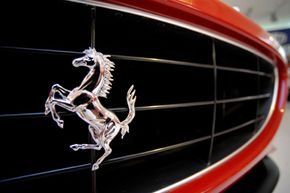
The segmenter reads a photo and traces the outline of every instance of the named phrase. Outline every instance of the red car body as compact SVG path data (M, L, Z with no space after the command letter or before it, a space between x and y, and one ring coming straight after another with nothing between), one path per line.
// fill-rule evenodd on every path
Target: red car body
M232 8L217 0L210 1L198 0L151 0L143 1L121 0L104 0L104 7L107 4L113 4L121 9L133 9L141 13L152 14L152 17L159 17L165 20L169 20L185 27L190 28L199 29L213 36L218 36L228 41L237 43L262 55L277 65L279 79L278 80L277 94L275 102L272 108L272 113L269 120L264 125L265 128L240 150L231 155L229 159L223 160L203 171L186 179L166 188L160 191L179 192L221 192L237 180L247 172L269 152L269 146L279 126L282 117L284 113L287 97L287 67L286 60L281 55L279 51L279 46L271 36L267 32L247 18Z
M24 192L40 192L44 190L51 192L96 192L96 185L105 192L148 192L145 186L158 182L158 186L150 189L157 192L221 192L227 189L257 165L271 150L271 142L278 129L285 110L288 89L287 70L287 61L280 46L267 32L237 11L218 0L207 1L203 0L76 0L56 1L38 2L23 2L17 8L13 2L5 1L6 5L0 7L9 13L0 12L8 19L3 19L0 40L0 51L3 67L2 74L12 73L21 84L4 87L0 114L2 130L1 138L2 148L0 187L0 192ZM254 106L254 118L238 124L227 125L229 129L242 127L248 123L256 123L264 119L256 133L252 133L251 138L230 153L215 162L206 162L210 159L203 159L201 170L193 174L187 167L183 170L191 174L184 178L188 174L183 172L180 178L168 181L163 179L176 173L167 173L166 161L170 159L170 165L176 165L175 158L180 159L179 165L184 166L183 157L175 152L175 147L184 148L192 145L196 151L200 146L195 146L193 141L206 142L205 148L213 144L215 136L215 119L217 106L229 101L227 97L221 98L222 103L217 103L217 64L212 64L209 68L207 63L200 65L193 62L177 58L182 67L192 64L194 74L185 74L193 77L202 71L206 78L201 80L210 82L212 91L206 99L195 99L194 106L188 99L163 101L172 91L172 85L179 81L164 82L173 79L178 79L175 73L170 73L158 88L153 85L162 78L159 72L154 74L154 80L150 82L146 79L152 68L159 65L159 70L167 67L161 66L175 60L161 56L142 55L143 45L129 35L134 35L147 44L147 39L140 36L142 29L136 33L131 29L142 27L144 23L139 22L137 27L133 25L131 15L161 21L149 27L147 32L161 23L171 24L172 28L178 27L194 33L205 35L213 42L217 40L232 45L223 53L224 57L234 46L255 55L257 60L262 59L271 65L272 74L268 75L272 91L266 94L257 92L255 96L245 94L233 95L231 102L237 102L251 98L256 100L263 99L271 100L267 105L267 116L258 116L258 105L245 105L243 116L249 112L248 106ZM72 69L71 60L80 55L85 46L92 45L111 56L121 67L115 88L122 90L122 81L127 77L132 77L135 86L138 99L150 98L149 103L135 105L140 118L132 127L132 135L124 139L128 143L117 143L114 147L115 157L109 157L99 171L92 173L89 161L94 161L95 153L80 154L72 151L66 146L75 143L88 140L87 126L70 114L62 114L67 116L66 129L60 131L50 118L42 113L49 87L58 80L65 82L73 88L74 81L79 79ZM176 132L175 127L187 127L191 123L199 127L194 135L195 139L182 138L188 133ZM195 83L191 97L196 95L198 91L202 94L207 85L200 84L199 79L183 79L185 83L182 88L186 90L190 81ZM168 119L175 119L179 111L169 114L172 110L189 105L191 108L199 107L193 111L186 111L172 124ZM107 13L108 10L126 13L132 21L123 28L123 23L118 20L119 14ZM151 145L150 136L158 143L164 133L170 135L169 142ZM110 107L126 113L127 108L120 108L119 95L115 94L116 103ZM113 23L96 14L96 6L100 12L114 17ZM165 45L154 50L151 45L156 42L148 42L146 50L163 52ZM19 97L19 93L28 92L26 86L34 85L35 81L42 86L32 87L33 91ZM260 72L241 68L242 63L238 70L255 76ZM161 95L163 91L160 87L168 83L165 94L155 101L157 91ZM215 56L214 44L208 43L209 50L214 50L203 57ZM157 117L161 112L145 114L153 109L166 111L163 116ZM179 47L172 43L175 52L168 52L166 56L176 52L181 54ZM196 152L183 151L182 155L194 157ZM244 79L240 79L238 89L243 90ZM203 114L198 109L202 104L207 104ZM124 37L116 35L121 27L119 33L127 35L126 39L117 42ZM12 13L17 15L17 25L12 21ZM112 48L127 49L131 52L119 52ZM189 167L195 169L192 159L188 159ZM171 135L181 137L181 139L171 141ZM188 42L199 50L200 44ZM132 52L138 46L141 55ZM157 37L161 39L165 31L160 31ZM95 15L102 19L97 20L101 25L96 25ZM201 119L200 123L191 122L191 119ZM176 65L169 72L179 69L180 65ZM154 135L147 131L149 126L154 131ZM170 157L161 158L171 150ZM2 76L2 82L12 83ZM230 72L236 72L237 68L231 68ZM231 92L232 87L228 86L226 91ZM223 69L230 69L226 66L218 66ZM182 68L182 72L187 72L188 68ZM22 151L18 147L29 147ZM14 71L17 65L23 67ZM182 95L176 91L176 98ZM156 159L160 161L153 168ZM131 181L138 177L138 183ZM230 75L222 83L235 75ZM154 170L164 167L160 172ZM204 128L205 121L210 123ZM141 176L148 170L147 176ZM186 75L180 72L179 77ZM144 97L140 94L143 88ZM201 114L200 118L192 117ZM183 51L191 50L186 47ZM136 62L142 63L137 67ZM239 116L238 110L234 115ZM95 42L95 35L99 38ZM150 68L146 66L150 61ZM128 64L123 66L125 60ZM140 191L135 191L137 186ZM39 14L39 18L34 17ZM99 34L94 32L99 30ZM203 118L204 113L207 118ZM158 176L158 172L163 174Z

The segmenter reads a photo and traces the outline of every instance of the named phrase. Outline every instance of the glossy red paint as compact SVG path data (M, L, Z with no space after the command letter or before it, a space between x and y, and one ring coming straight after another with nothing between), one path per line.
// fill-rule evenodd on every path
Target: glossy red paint
M132 0L100 0L104 2L131 8L160 16L182 22L207 31L212 32L225 38L239 43L245 45L265 54L275 62L280 56L275 50L274 46L276 45L270 35L260 27L244 16L238 13L237 11L217 0L206 1L202 0L144 0L140 1Z
M285 93L287 89L287 82L285 78L285 73L283 72L279 80L279 84L277 100L274 111L271 118L262 133L250 144L247 147L230 159L216 167L204 174L197 177L185 184L171 191L175 193L188 192L219 192L221 191L230 185L255 165L267 152L267 148L276 132L279 126L284 111L283 110L285 106Z
M239 43L253 49L269 58L277 67L279 76L277 92L277 99L273 109L272 115L264 129L254 141L241 151L226 161L208 171L196 176L186 183L174 188L169 191L173 192L220 192L240 177L258 162L267 152L267 148L275 134L279 126L286 103L287 91L287 66L278 52L275 48L275 44L267 32L263 30L258 26L245 17L241 15L231 8L217 0L210 1L198 0L148 0L144 1L128 0L103 0L103 2L110 3L143 11L189 24L193 26L216 34L225 38Z

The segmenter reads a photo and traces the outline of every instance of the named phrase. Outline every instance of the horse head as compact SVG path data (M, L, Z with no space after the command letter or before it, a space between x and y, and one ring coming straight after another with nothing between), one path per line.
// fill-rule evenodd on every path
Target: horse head
M84 66L90 68L94 68L97 63L97 59L98 55L95 49L93 48L89 48L82 52L86 55L85 56L75 59L74 59L72 63L74 67Z

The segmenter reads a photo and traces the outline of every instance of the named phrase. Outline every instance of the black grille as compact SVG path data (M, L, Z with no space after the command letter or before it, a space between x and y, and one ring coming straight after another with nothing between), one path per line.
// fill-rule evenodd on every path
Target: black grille
M111 144L113 152L97 172L93 183L100 192L150 192L162 188L200 171L226 157L244 144L259 131L268 114L272 99L274 84L274 69L272 64L260 57L250 52L208 36L175 26L143 17L101 8L95 8L96 50L106 54L111 54L111 60L115 62L113 89L106 100L101 99L104 106L110 108L122 119L127 113L125 96L130 85L134 84L137 91L136 117L130 125L130 132L122 141L118 135ZM86 69L74 68L71 64L73 59L82 55L81 51L90 46L92 7L75 3L58 1L50 1L40 3L36 1L19 2L17 7L6 2L0 6L1 19L0 52L1 64L0 79L2 92L0 103L0 126L1 130L0 141L1 148L0 187L1 192L40 192L39 186L45 187L50 191L91 192L90 151L72 152L68 146L75 143L87 143L90 138L86 123L80 120L76 115L65 112L61 113L66 123L63 130L59 129L49 116L44 116L44 103L52 84L57 83L69 89L76 87L87 73ZM9 10L8 15L2 10Z

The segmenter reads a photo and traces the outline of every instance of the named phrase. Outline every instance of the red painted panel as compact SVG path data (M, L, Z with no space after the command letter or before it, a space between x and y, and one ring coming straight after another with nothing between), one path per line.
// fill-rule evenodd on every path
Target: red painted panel
M132 0L102 0L103 2L110 3L136 9L182 22L206 30L248 46L260 51L275 61L279 55L274 48L275 44L269 34L260 27L244 16L238 13L237 11L217 0L206 1L202 0L144 0L140 1Z
M285 104L284 96L287 89L287 82L285 78L285 71L281 75L279 82L278 99L272 116L266 127L260 135L248 146L242 151L236 155L231 159L223 163L217 167L210 171L181 186L175 189L171 191L175 193L188 192L219 192L221 191L232 183L252 167L267 153L266 149L276 132L279 125L284 112Z
M179 21L211 32L249 47L262 53L272 60L278 66L279 81L279 85L277 93L277 101L271 118L265 128L256 139L243 150L230 159L209 171L200 175L187 183L180 186L172 191L177 193L182 192L217 192L221 191L233 182L247 171L265 155L267 148L278 128L283 114L286 103L287 89L287 67L280 55L274 47L274 43L269 34L245 17L241 15L236 11L217 0L208 1L204 0L144 0L140 1L136 0L102 0L105 2L132 8Z

